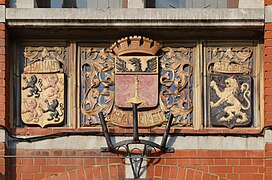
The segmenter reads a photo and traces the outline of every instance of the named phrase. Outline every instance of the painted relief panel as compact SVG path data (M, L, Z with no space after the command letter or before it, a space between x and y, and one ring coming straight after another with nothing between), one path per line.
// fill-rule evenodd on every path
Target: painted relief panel
M115 61L115 102L117 107L124 108L132 108L132 98L134 97L138 98L139 102L139 108L153 108L157 106L158 102L158 57L154 56L136 56L132 57L128 56L122 57L117 57Z
M208 81L209 101L209 118L211 126L225 126L229 128L232 128L236 126L247 126L251 125L252 119L252 87L253 83L252 76L252 71L253 53L252 48L248 47L232 48L228 47L224 48L221 47L219 48L207 48L208 67L208 73L209 77Z
M40 47L36 48L26 48L24 54L25 59L24 66L24 71L21 75L21 114L22 120L25 124L30 125L38 125L42 127L49 125L61 124L64 120L64 111L65 107L64 100L64 79L63 66L65 55L65 49L57 47L52 48Z
M142 39L138 37L129 37L133 48L126 42L128 38L118 41L119 45L113 48L118 48L114 52L110 49L81 48L81 73L82 77L81 106L81 122L82 126L90 126L101 125L97 114L102 111L106 117L106 121L110 124L128 128L133 127L132 108L132 103L140 103L138 112L139 120L139 128L145 128L157 126L165 124L170 113L174 115L174 124L181 126L192 126L192 110L193 106L192 99L192 59L193 57L192 48L172 48L168 47L161 50L160 56L155 56L155 53L149 52L148 48L159 49L151 46L153 40L147 39ZM129 55L125 56L125 52L137 54L137 50L142 54L133 56ZM118 52L121 52L121 56L118 56ZM148 49L141 50L144 47ZM144 56L142 52L147 53ZM150 43L149 45L144 43Z

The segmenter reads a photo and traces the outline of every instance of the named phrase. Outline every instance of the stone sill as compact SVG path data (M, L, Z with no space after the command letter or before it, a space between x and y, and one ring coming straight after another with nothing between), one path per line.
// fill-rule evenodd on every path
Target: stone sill
M198 129L198 130L190 128L184 127L186 128L172 128L170 131L170 135L175 134L183 136L206 135L210 135L210 136L223 134L221 135L224 136L231 136L235 134L236 135L244 135L263 136L262 131L262 129L258 128L235 128L231 129L223 128L216 128ZM35 127L31 127L33 128L27 127L29 128L19 128L13 129L11 130L13 135L14 134L20 136L27 136L46 135L55 133L66 132L88 132L99 133L99 134L103 133L102 129L100 127L96 127L78 128L79 129L72 128L52 127L41 129L43 128ZM139 134L150 135L148 134L155 135L153 134L162 135L164 132L164 128L154 128L150 129L139 129ZM115 128L110 127L108 128L110 133L116 133L119 135L129 135L133 133L133 129L129 129L114 127Z
M11 27L27 26L32 27L36 26L41 27L49 27L54 26L59 27L63 26L76 27L105 27L103 26L114 27L122 26L127 27L131 26L136 27L169 27L173 26L177 27L188 26L196 27L211 26L227 26L240 27L244 26L251 27L262 27L264 24L264 9L260 8L261 9L94 9L36 9L31 8L27 9L7 8L6 11L6 22Z

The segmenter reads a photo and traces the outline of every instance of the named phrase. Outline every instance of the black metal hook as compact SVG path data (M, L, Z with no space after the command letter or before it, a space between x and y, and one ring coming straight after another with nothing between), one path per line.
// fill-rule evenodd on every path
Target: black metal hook
M142 163L143 163L144 158L148 158L147 155L149 150L148 146L149 147L153 149L158 149L163 153L172 153L174 152L174 148L170 147L171 148L166 147L166 145L170 130L173 119L173 115L171 114L169 115L167 125L160 145L151 141L139 139L138 130L138 104L132 104L133 118L133 139L131 140L126 140L113 144L110 138L110 137L106 124L105 119L102 112L99 113L99 116L106 141L108 147L102 147L101 150L103 152L108 152L117 153L121 146L122 147L126 147L126 157L129 158L131 166L134 176L134 178L139 178L141 174ZM144 145L144 149L143 149L141 154L140 155L133 154L129 148L129 145L137 145L135 144L140 144Z

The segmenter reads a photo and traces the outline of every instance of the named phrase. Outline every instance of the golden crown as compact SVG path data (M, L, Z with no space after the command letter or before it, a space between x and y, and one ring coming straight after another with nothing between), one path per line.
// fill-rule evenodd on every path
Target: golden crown
M161 47L160 43L156 42L151 39L141 36L129 36L131 37L126 37L119 40L112 45L110 49L114 51L117 56L118 54L118 56L130 53L142 53L151 55L155 55L157 52Z

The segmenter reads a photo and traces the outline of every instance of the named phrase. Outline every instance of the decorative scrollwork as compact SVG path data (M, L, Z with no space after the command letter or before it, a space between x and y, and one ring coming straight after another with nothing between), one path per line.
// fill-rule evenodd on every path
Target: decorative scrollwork
M82 62L81 69L82 67L82 75L83 79L82 88L82 102L81 111L83 115L87 118L84 123L98 124L98 112L103 111L108 115L112 110L114 102L114 72L113 74L114 66L114 59L112 54L110 50L102 49L101 50L89 48L82 48L81 52ZM88 123L86 120L90 120Z
M175 123L181 126L188 126L192 124L190 116L192 111L192 99L191 101L192 95L192 65L191 61L192 57L192 50L189 48L185 48L173 49L168 47L163 49L164 53L161 59L161 70L160 85L161 83L160 92L160 106L162 110L166 113L172 113L175 119Z
M220 48L216 47L218 48L208 48L208 60L209 62L207 68L208 66L208 73L235 73L246 74L250 74L251 70L250 61L251 58L253 53L252 49L248 47L238 48Z

